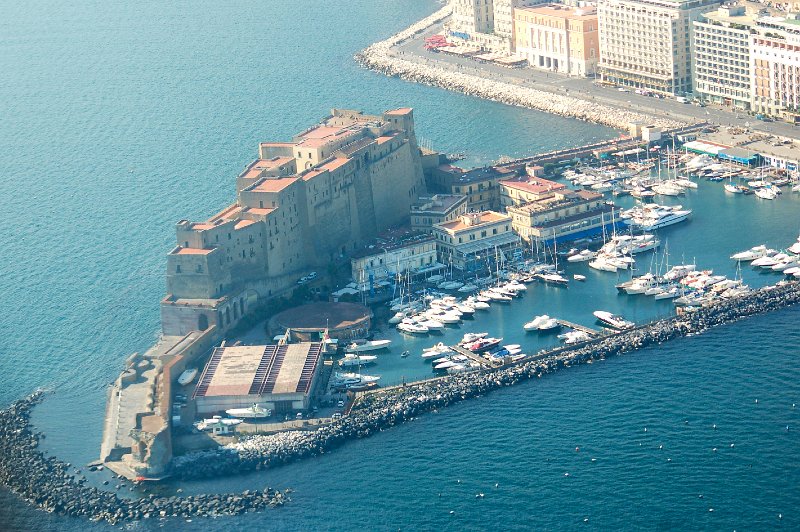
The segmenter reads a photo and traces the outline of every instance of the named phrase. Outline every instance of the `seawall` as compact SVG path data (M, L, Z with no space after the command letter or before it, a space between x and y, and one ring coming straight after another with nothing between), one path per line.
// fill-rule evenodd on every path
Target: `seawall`
M347 416L315 431L284 433L267 436L254 436L223 448L196 453L176 458L173 463L173 474L183 479L213 477L245 471L260 470L307 457L322 454L351 439L365 437L428 412L508 386L536 378L568 366L629 352L672 339L702 332L709 328L760 313L780 309L800 302L800 284L792 282L780 286L766 287L737 298L720 302L692 313L660 320L634 329L572 347L564 347L528 358L516 364L495 370L444 377L363 396L353 407Z
M605 105L592 101L531 88L460 72L452 72L436 66L421 64L398 57L391 52L393 47L419 34L450 16L453 9L448 5L387 39L373 44L355 55L355 60L365 68L391 76L510 105L533 109L565 117L578 119L619 129L627 129L630 122L640 122L655 125L668 130L688 125L684 122L663 118Z

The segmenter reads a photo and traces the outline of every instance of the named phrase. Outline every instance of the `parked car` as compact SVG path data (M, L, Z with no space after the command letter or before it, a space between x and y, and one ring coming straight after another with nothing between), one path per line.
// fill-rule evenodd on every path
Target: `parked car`
M618 89L616 89L620 92L630 92L630 90L624 87L618 87Z
M343 400L339 400L337 404L337 407L341 408L345 406L345 404Z

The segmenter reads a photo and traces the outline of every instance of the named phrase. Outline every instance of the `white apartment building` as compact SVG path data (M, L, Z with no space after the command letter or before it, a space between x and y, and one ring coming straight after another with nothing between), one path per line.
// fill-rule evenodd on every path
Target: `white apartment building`
M694 40L695 50L694 73L694 93L702 99L746 110L750 108L751 98L750 36L755 27L757 15L747 14L744 6L721 6L717 11L703 14L699 20L694 22Z
M436 269L437 250L436 241L433 237L428 235L405 242L400 242L383 246L376 245L358 252L353 253L351 260L351 274L354 281L367 286L372 282L376 282L408 274L413 275L422 271Z
M757 23L758 33L750 35L750 59L752 86L752 110L761 113L775 115L781 115L786 119L797 122L800 111L800 22L797 15L790 15L785 18L771 17L761 17Z
M600 35L600 56L599 71L603 80L620 85L646 89L663 94L676 95L692 92L692 22L705 12L712 10L719 4L719 0L603 0L598 3L598 16Z
M489 34L494 32L494 4L493 0L451 0L453 11L451 27L452 31L466 34L470 37L474 34L478 33Z

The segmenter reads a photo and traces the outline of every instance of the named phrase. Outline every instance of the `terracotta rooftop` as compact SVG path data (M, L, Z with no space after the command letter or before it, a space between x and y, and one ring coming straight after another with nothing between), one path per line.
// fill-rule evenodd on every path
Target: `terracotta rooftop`
M399 108L394 110L388 111L384 114L389 115L405 115L410 113L414 109L405 107L406 108Z
M552 191L559 191L567 187L563 184L548 180L539 178L532 178L525 181L517 181L511 180L501 181L500 185L525 192L535 194L540 194Z
M393 134L392 136L381 136L376 139L376 144L381 145L393 139L394 138Z
M241 220L236 223L234 227L236 230L241 229L248 226L253 224L257 222L250 220Z
M325 164L320 167L329 171L333 171L343 166L348 163L352 159L346 158L338 157Z
M179 247L173 250L172 254L177 255L205 255L211 253L214 249L203 249L191 248Z
M251 208L246 208L246 212L256 215L263 216L265 216L272 212L276 210L277 209L271 208Z
M433 227L438 227L451 232L457 232L473 228L492 223L511 220L509 216L493 211L485 211L478 213L471 213L463 215L455 220L438 224ZM464 222L467 217L474 217L474 222L470 223Z
M266 178L257 182L251 187L244 189L255 192L278 192L289 186L297 180L297 178L291 177L285 178Z
M257 178L262 171L277 168L292 161L294 157L283 156L285 157L275 157L271 159L256 159L245 171L241 176L247 178Z

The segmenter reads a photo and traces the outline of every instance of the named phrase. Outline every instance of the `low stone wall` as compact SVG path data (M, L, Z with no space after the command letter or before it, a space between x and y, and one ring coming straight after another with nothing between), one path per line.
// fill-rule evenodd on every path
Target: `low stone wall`
M232 515L282 505L289 500L288 494L268 489L242 492L237 494L207 494L183 497L164 497L151 494L142 498L127 499L119 497L115 493L86 485L86 479L80 471L54 457L45 457L38 447L42 434L33 432L30 425L31 408L44 398L43 392L37 392L26 398L18 401L0 412L0 483L30 503L47 512L106 521L113 524L121 521L163 517L186 517ZM118 489L126 483L119 477Z
M312 432L298 432L249 437L238 443L215 450L195 453L176 458L173 464L173 473L182 478L215 477L244 471L259 470L307 457L324 453L351 439L365 437L433 410L556 371L561 368L632 351L679 337L702 332L711 327L752 315L785 307L800 302L800 284L793 282L782 286L767 287L735 299L727 300L691 313L654 322L632 330L594 340L579 346L562 348L526 359L517 364L492 371L456 375L367 395L354 405L348 416Z
M448 71L440 67L421 64L394 56L390 51L393 47L421 33L435 24L439 23L451 14L453 8L449 5L431 15L383 41L373 44L355 55L355 60L364 67L391 76L407 80L511 105L533 109L565 117L577 119L625 130L631 122L642 122L669 129L685 126L686 122L664 118L660 118L587 100L535 89L464 73Z

